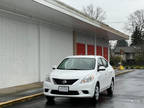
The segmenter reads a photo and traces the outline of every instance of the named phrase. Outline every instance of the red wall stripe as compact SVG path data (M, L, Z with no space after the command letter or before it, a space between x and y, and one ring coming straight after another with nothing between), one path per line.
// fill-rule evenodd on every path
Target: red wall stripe
M97 46L96 51L97 49L97 55L102 56L102 47L101 46Z
M85 44L79 43L75 44L77 45L77 55L85 55Z
M87 54L90 55L94 55L94 45L87 45Z
M104 47L103 50L104 51L103 54L104 58L108 60L108 47Z

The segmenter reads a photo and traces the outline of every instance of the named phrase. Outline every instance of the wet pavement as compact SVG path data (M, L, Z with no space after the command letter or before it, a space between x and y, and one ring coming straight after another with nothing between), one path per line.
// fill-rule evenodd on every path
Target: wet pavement
M44 90L41 88L35 88L37 89L25 90L24 92L20 92L6 95L1 96L0 94L0 102L4 102L15 99L23 97L28 96L42 92Z
M26 102L20 103L15 104L8 107L9 108L74 108L72 107L81 108L137 108L143 108L144 104L144 70L136 70L133 72L121 75L117 77L116 76L115 89L114 95L113 97L109 97L104 93L101 95L99 103L95 104L93 103L88 99L76 99L60 98L56 98L54 103L47 103L45 97L42 97L31 100Z

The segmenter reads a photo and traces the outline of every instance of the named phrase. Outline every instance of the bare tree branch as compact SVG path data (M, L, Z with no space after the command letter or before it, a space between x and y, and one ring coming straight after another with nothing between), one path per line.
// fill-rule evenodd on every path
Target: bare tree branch
M140 30L144 32L144 9L140 9L142 10L138 10L136 11L128 17L128 23L126 25L126 29L131 32L134 32L136 27Z
M106 15L105 11L101 8L100 7L94 8L95 7L91 4L86 7L83 7L83 8L82 12L86 15L101 22L102 22L106 19Z

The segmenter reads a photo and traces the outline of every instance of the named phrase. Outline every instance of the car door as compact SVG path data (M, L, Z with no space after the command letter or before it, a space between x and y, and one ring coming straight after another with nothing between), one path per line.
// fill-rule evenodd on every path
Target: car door
M98 58L97 63L97 70L99 74L99 79L101 92L102 91L105 89L106 85L105 81L106 79L105 80L106 76L105 78L106 71L98 71L99 67L102 66L103 66L103 62L102 62L101 58Z
M111 69L109 66L108 62L103 58L101 58L104 66L105 66L106 70L105 71L105 80L106 78L105 82L106 88L109 87L109 86L111 83L112 78Z

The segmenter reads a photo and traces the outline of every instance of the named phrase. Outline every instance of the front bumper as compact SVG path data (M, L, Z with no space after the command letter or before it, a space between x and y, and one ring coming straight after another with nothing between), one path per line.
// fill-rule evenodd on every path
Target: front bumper
M94 82L86 83L84 84L76 83L72 85L57 85L53 83L50 83L45 81L43 85L43 87L44 95L48 96L57 97L74 97L81 98L83 97L88 98L93 97L94 93L95 86ZM69 92L59 92L58 88L60 87L58 86L68 86L69 88Z

